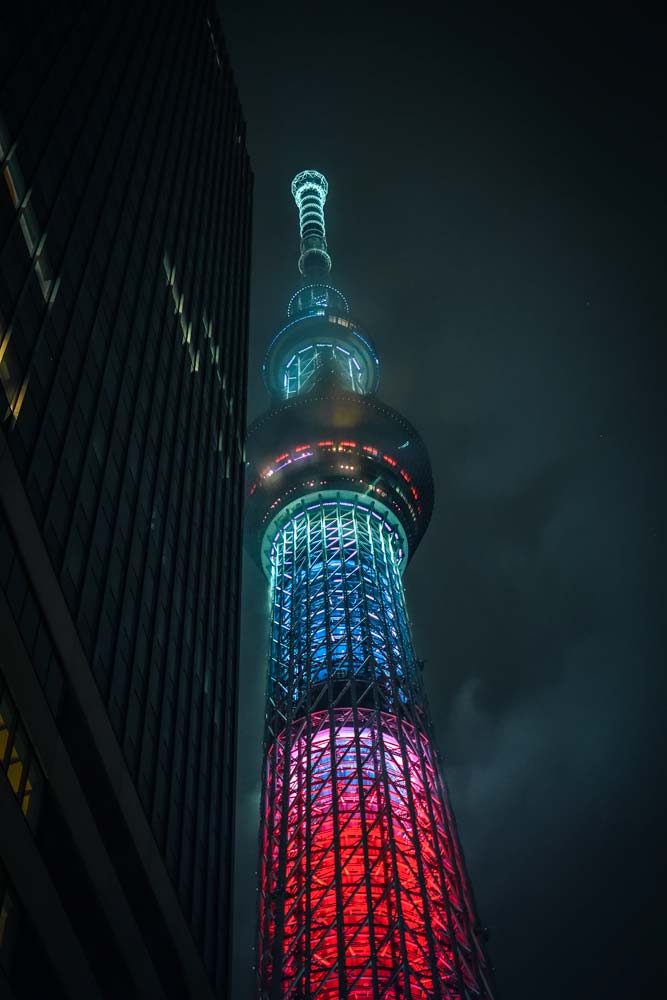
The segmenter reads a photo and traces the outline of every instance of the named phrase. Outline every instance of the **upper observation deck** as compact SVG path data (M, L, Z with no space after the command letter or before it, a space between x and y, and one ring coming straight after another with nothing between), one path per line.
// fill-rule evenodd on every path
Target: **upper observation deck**
M369 338L351 317L348 304L342 293L333 287L322 283L312 283L298 289L290 300L288 308L288 321L278 332L269 345L263 368L266 385L273 398L283 400L311 392L327 383L339 389L364 395L376 393L379 383L380 369L378 356Z

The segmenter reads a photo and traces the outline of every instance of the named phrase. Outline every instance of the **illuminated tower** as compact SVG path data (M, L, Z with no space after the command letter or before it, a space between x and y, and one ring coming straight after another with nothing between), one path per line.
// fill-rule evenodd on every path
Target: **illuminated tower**
M415 658L401 575L431 519L433 488L429 458L419 435L404 417L378 399L379 361L371 342L350 314L344 295L326 282L330 268L323 209L329 187L323 175L305 170L291 184L300 217L300 270L304 281L289 303L287 320L269 346L263 372L273 405L249 430L249 514L254 550L270 582L271 627L260 838L259 990L265 1000L438 1000L492 996L479 927L427 713L419 661Z

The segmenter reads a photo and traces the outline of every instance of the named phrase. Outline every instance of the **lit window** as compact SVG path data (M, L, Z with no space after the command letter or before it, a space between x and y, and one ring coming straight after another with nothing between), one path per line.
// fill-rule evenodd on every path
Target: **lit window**
M7 695L5 693L0 702L0 766L4 767L9 741L10 731L13 725L14 717L14 711Z
M23 774L25 767L25 762L27 755L27 750L24 733L18 727L10 753L10 758L6 773L15 795L19 796L21 788Z
M0 681L0 767L4 772L25 817L33 829L38 815L44 781L43 772L34 754L26 733L7 690L2 690Z

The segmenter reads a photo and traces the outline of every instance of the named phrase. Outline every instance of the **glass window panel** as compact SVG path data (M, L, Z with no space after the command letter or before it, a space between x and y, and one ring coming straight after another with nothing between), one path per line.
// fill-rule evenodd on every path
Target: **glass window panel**
M14 707L8 694L4 692L0 701L0 765L4 767L6 760L8 751L10 734L14 721L15 715Z

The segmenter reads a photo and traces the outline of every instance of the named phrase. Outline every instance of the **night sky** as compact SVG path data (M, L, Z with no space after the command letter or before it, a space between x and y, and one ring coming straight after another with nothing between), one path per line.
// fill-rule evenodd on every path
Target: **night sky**
M289 296L297 285L298 217L288 188L293 175L306 167L321 170L329 180L327 231L333 279L377 345L382 365L380 396L415 423L432 455L437 498L432 523L406 575L408 602L450 790L502 1000L588 1000L660 996L659 975L665 962L662 798L664 794L664 490L661 417L665 223L664 120L661 97L665 34L649 19L554 6L526 21L475 5L442 5L437 20L420 5L222 3L221 15L245 113L256 186L248 417L255 418L269 402L258 373L267 341L283 321ZM258 569L246 559L241 690L235 1000L251 1000L256 901L255 879L266 640L266 588Z

